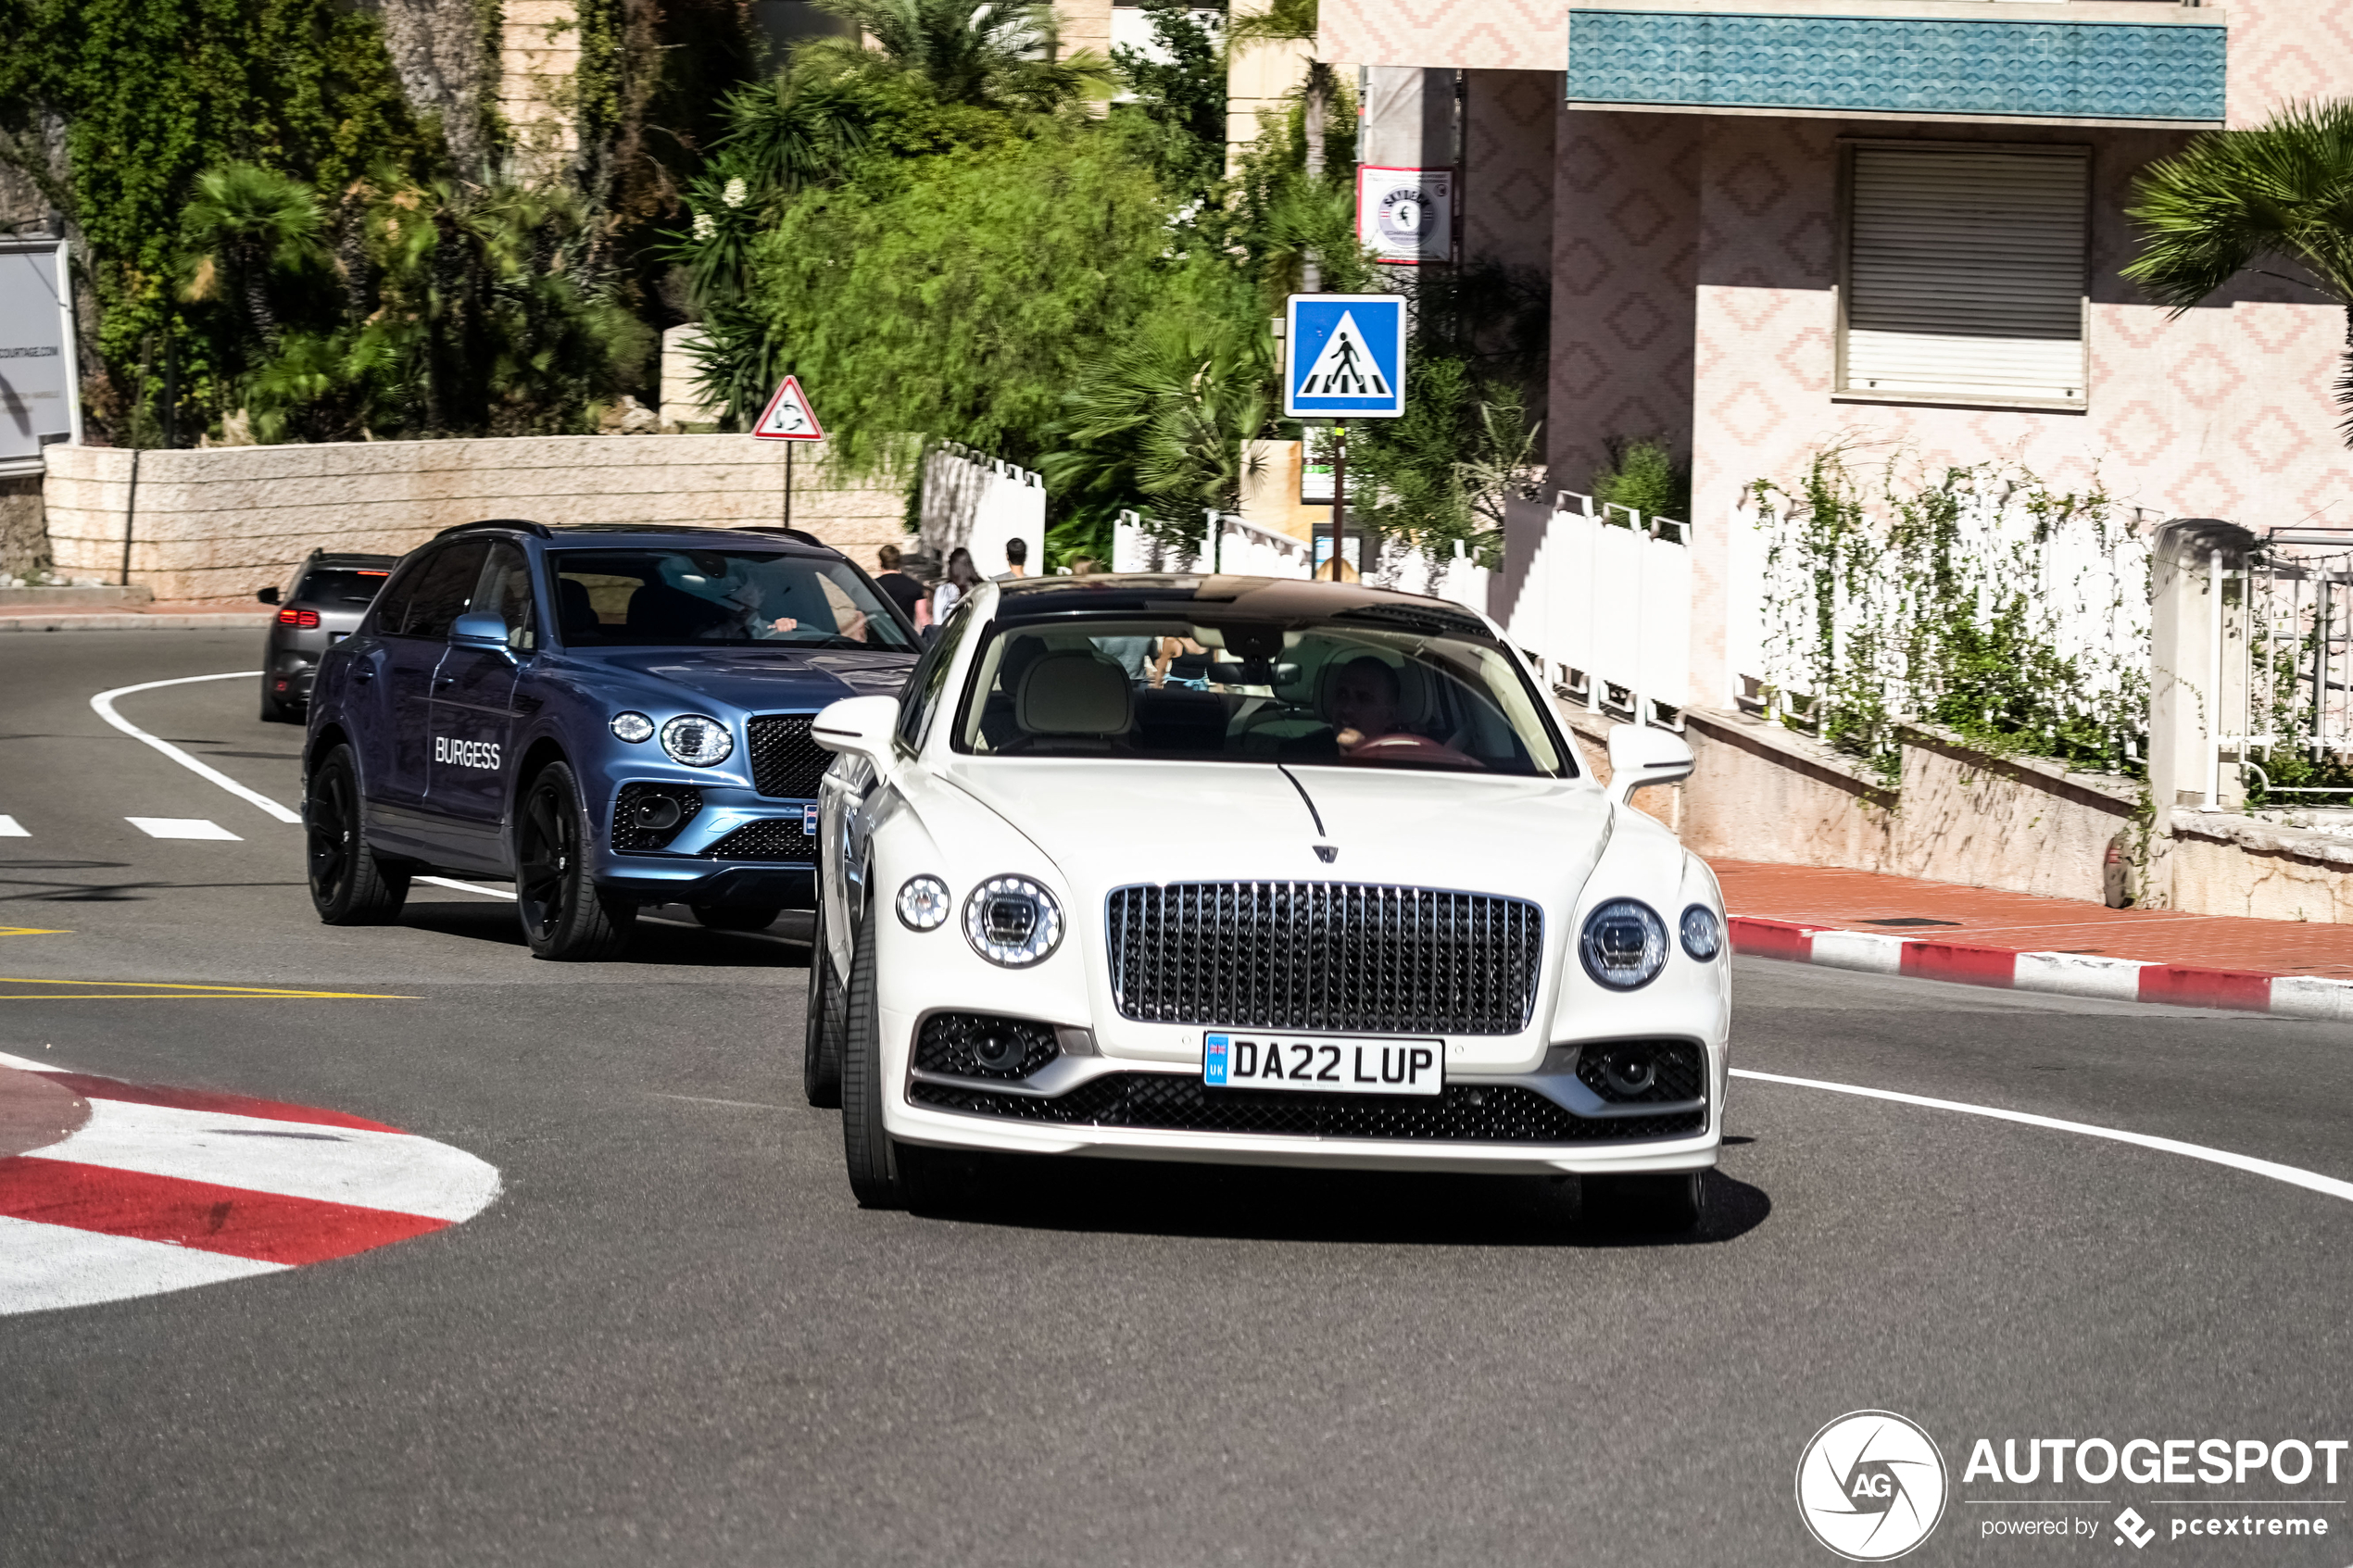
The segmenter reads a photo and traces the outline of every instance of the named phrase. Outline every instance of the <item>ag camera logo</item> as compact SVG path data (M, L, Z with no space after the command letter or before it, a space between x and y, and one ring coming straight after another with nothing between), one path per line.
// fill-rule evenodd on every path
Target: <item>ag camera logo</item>
M1802 1453L1796 1475L1796 1499L1807 1530L1829 1550L1852 1562L1877 1562L1901 1557L1928 1537L1941 1518L1949 1495L1947 1474L1940 1450L1925 1431L1904 1416L1882 1411L1859 1411L1836 1418L1816 1433Z

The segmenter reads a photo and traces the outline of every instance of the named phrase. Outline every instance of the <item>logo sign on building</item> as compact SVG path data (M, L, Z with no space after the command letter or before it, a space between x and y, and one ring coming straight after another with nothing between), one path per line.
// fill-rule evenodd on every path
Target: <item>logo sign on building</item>
M0 472L37 471L43 445L79 439L78 387L71 311L65 285L69 277L65 242L58 240L0 241Z
M755 424L752 433L755 437L793 441L813 441L824 439L824 433L796 377L788 375L785 379Z
M1451 169L1416 169L1362 166L1358 169L1357 238L1382 263L1409 265L1452 260L1455 171Z
M1294 295L1288 297L1285 324L1285 418L1393 418L1403 416L1405 348L1404 297L1397 295Z

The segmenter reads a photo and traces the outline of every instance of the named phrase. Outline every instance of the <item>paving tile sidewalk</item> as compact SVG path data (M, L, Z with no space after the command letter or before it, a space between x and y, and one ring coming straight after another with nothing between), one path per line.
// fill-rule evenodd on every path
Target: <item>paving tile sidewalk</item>
M2353 927L2133 909L1848 870L1716 859L1737 949L1828 965L2061 993L2353 1019Z

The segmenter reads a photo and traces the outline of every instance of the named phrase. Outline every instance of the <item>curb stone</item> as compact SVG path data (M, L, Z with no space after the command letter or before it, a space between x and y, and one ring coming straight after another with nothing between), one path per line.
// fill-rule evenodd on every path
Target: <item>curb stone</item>
M1730 916L1728 922L1734 952L1819 966L2115 1001L2134 1001L2353 1022L2353 982L2302 975L2280 975L2061 952L2013 950L1745 916Z
M0 615L0 633L78 631L179 630L259 630L270 624L271 617L242 612L167 614L127 612Z

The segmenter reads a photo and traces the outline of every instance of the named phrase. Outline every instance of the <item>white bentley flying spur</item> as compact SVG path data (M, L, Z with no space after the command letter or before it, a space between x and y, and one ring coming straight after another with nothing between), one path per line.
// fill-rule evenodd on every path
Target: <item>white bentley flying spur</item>
M1710 871L1627 797L1691 771L1690 748L1667 732L1623 727L1612 736L1612 787L1588 777L1524 660L1491 621L1452 604L1352 584L1206 576L1096 576L985 583L957 608L898 697L850 697L818 714L812 737L838 755L822 784L820 890L805 1054L811 1101L843 1107L848 1174L862 1203L894 1205L934 1149L1615 1177L1677 1225L1696 1223L1724 1108L1730 985L1721 894Z

